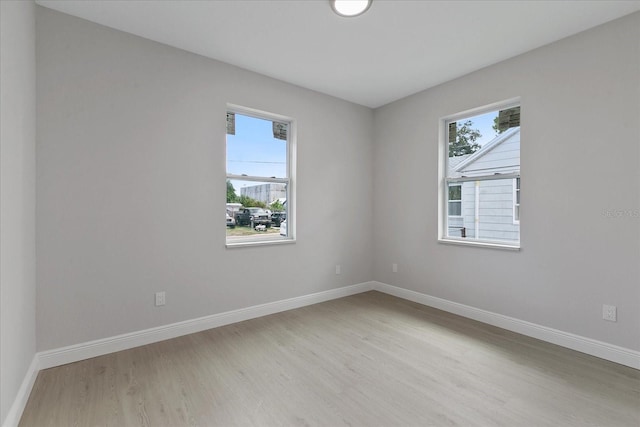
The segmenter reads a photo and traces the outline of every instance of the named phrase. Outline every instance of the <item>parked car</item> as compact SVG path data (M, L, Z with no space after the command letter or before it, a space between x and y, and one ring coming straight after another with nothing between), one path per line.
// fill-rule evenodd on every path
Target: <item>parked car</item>
M235 220L237 225L249 225L254 228L257 225L264 225L268 228L271 227L272 222L270 216L264 209L256 207L250 207L248 208L244 208L235 213Z
M287 223L286 219L280 223L280 227L279 234L286 237L287 235Z
M228 212L226 214L226 223L227 227L233 228L236 226L236 222L234 218L230 216Z
M286 212L273 212L271 216L271 220L274 226L280 226L282 221L286 220Z

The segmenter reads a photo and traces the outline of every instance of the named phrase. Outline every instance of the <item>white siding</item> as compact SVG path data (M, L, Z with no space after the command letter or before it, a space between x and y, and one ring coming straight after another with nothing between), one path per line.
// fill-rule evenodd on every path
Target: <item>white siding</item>
M462 211L463 225L466 229L467 238L479 238L489 240L499 240L518 241L520 237L518 224L514 224L513 217L513 179L498 180L481 181L479 189L478 220L478 232L476 236L475 220L476 200L475 182L464 182L462 190L462 198L463 202Z
M462 228L466 228L464 220L464 217L458 216L449 216L448 225L448 235L454 237L463 237L461 234Z
M449 237L461 237L460 228L465 227L466 238L477 238L485 240L493 240L520 241L520 224L514 223L513 210L513 178L496 180L480 181L479 188L479 202L476 206L476 181L464 182L462 186L462 217L448 217ZM507 131L510 135L503 134L497 138L507 138L502 141L498 139L488 143L485 147L486 153L478 152L468 159L472 161L458 171L457 175L471 176L490 175L496 173L508 173L519 172L520 166L520 132L518 128ZM478 220L476 226L476 208L478 209Z

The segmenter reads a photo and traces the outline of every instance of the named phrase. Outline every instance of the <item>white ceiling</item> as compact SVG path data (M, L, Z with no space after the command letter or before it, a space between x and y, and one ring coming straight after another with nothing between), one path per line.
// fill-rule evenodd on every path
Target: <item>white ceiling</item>
M213 1L133 0L36 0L40 5L215 59L304 87L374 108L614 19L640 10L640 1L505 1L434 1L374 0L368 12L358 18L342 18L333 13L328 0L219 0Z

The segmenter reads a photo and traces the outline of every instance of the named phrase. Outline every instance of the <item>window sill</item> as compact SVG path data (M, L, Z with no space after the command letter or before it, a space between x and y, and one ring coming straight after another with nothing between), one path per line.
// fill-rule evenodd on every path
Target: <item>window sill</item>
M277 245L290 244L296 244L296 239L286 238L288 239L274 240L266 240L262 241L256 240L248 241L228 242L227 241L225 245L227 249L232 249L248 247L271 246Z
M519 242L516 244L500 243L496 242L482 241L474 241L458 239L450 238L440 238L437 242L444 244L456 245L460 246L479 247L495 249L503 250L516 251L520 251L521 248Z

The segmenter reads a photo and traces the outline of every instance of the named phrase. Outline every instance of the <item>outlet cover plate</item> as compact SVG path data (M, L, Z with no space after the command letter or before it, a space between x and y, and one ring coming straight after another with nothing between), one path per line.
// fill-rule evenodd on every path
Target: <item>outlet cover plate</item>
M604 320L615 322L617 321L617 310L616 306L611 305L603 304L603 310L602 316Z
M159 292L155 293L155 306L164 306L166 302L166 295L164 291Z

